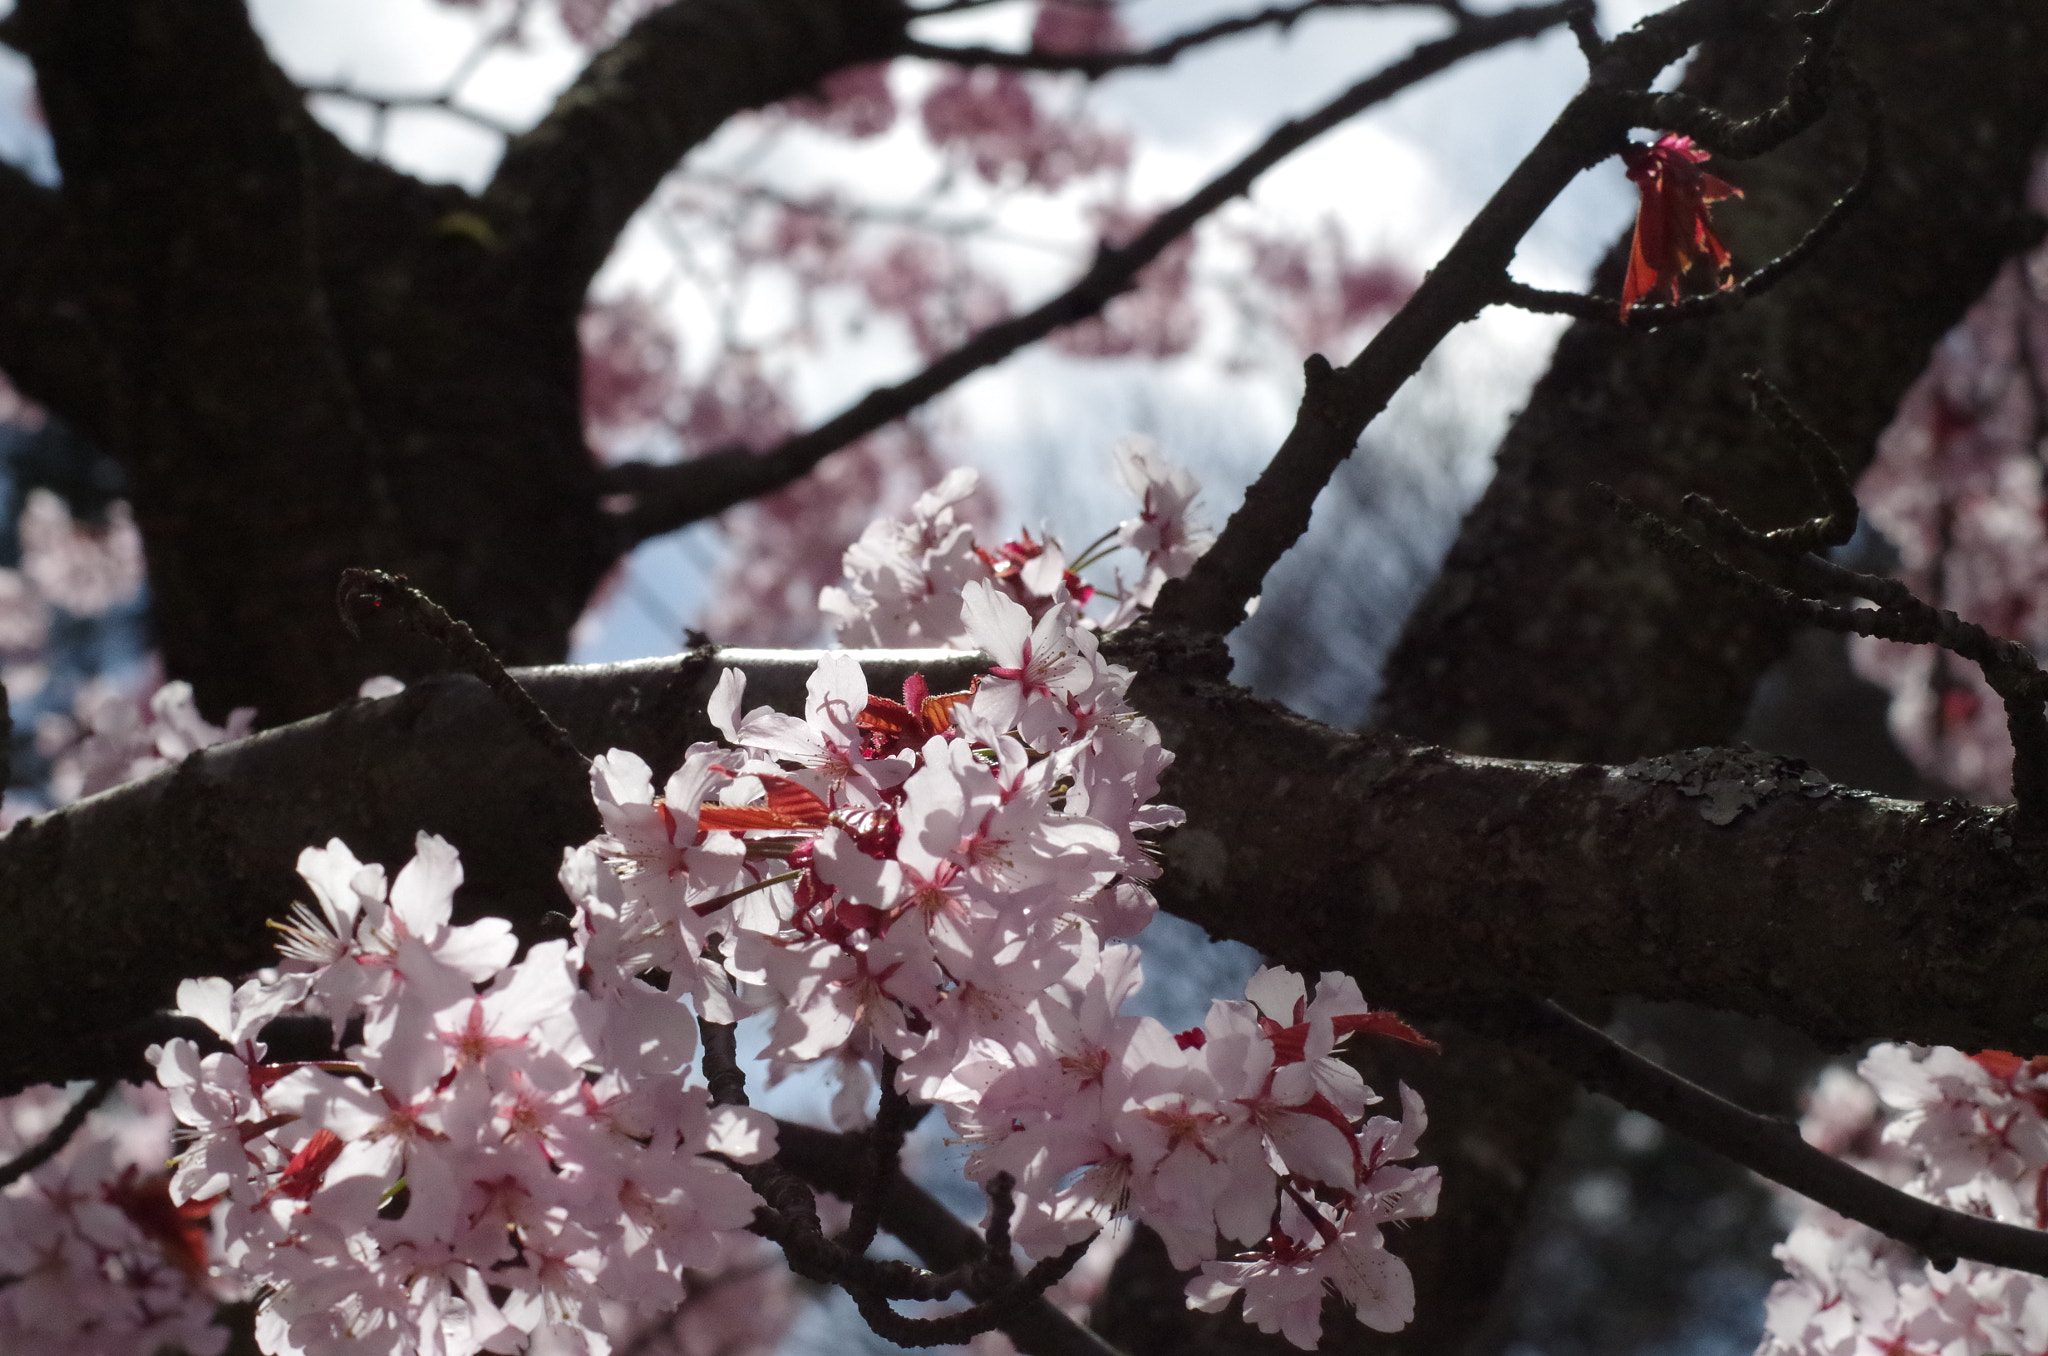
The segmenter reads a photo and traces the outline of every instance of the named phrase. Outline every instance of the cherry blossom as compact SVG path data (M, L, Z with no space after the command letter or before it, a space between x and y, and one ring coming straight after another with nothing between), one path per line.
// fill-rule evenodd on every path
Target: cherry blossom
M1947 1207L2031 1228L2043 1228L2048 1197L2048 1062L1988 1050L1972 1056L1951 1048L1886 1044L1873 1047L1854 1073L1832 1069L1812 1094L1801 1129L1807 1139L1895 1186ZM1900 1244L1811 1203L1802 1203L1791 1235L1775 1251L1788 1273L1772 1290L1766 1305L1766 1332L1758 1356L1860 1356L1872 1352L1935 1351L1961 1356L2039 1349L2048 1342L2048 1280L1964 1260L1943 1272Z
M124 1089L88 1117L85 1126L57 1156L0 1191L0 1272L10 1283L0 1287L0 1350L79 1356L151 1356L164 1347L207 1356L224 1350L229 1332L212 1322L217 1304L237 1296L233 1285L210 1273L210 1200L176 1205L163 1164L171 1146L171 1103L155 1089ZM0 1102L0 1161L8 1160L49 1133L77 1095L40 1087Z
M224 725L214 726L199 713L191 684L177 680L159 685L144 702L111 681L89 683L75 699L72 718L50 713L37 724L37 749L53 758L49 791L56 804L64 804L167 768L192 753L249 734L257 712L247 707L233 709Z
M972 586L984 580L1025 611L1035 627L1053 608L1072 606L1078 626L1089 631L1118 630L1148 608L1167 579L1184 576L1214 539L1195 514L1201 486L1191 473L1170 463L1149 439L1132 436L1118 445L1115 454L1120 479L1139 503L1139 512L1072 557L1056 538L1021 531L1018 538L989 547L978 542L968 509L979 492L979 476L959 468L915 502L906 518L877 521L846 551L842 583L824 588L819 601L841 644L851 646L938 646L987 649L1010 629L1013 614L997 607ZM1135 582L1116 572L1116 587L1096 588L1080 574L1122 547L1139 553ZM1085 726L1087 713L1077 708L1071 716ZM1048 653L1042 639L1035 650L1042 658Z
M1435 1170L1406 1168L1424 1121L1420 1100L1404 1087L1397 1121L1340 1055L1356 1036L1422 1039L1339 976L1260 971L1241 1000L1216 1001L1203 1025L1180 1034L1125 1010L1144 982L1138 951L1120 942L1152 917L1153 833L1180 820L1155 798L1172 754L1127 698L1131 675L1103 657L1066 553L1048 537L980 549L955 513L976 487L959 472L849 550L838 609L865 636L896 627L981 648L991 664L967 690L939 694L913 675L897 699L873 694L854 655L826 655L810 679L801 716L747 705L744 671L720 673L706 710L723 743L696 743L663 779L637 754L613 748L590 763L601 833L563 859L571 934L517 947L504 920L452 921L464 868L453 846L425 832L395 875L334 841L300 855L304 897L278 925L279 963L237 983L208 977L181 986L178 1012L213 1032L214 1045L173 1038L150 1053L185 1138L165 1199L217 1214L223 1240L210 1283L258 1294L257 1338L270 1353L604 1351L616 1332L650 1332L712 1273L754 1255L739 1238L761 1202L733 1168L775 1156L774 1122L745 1106L713 1105L699 1072L696 1024L762 1014L771 1080L814 1064L836 1073L835 1122L857 1128L872 1096L937 1106L969 1149L968 1177L988 1188L1007 1178L1015 1246L1039 1260L1137 1221L1158 1230L1177 1266L1200 1269L1189 1303L1216 1309L1242 1290L1247 1320L1301 1340L1326 1289L1381 1331L1407 1322L1413 1289L1379 1226L1434 1210ZM1186 516L1198 487L1146 448L1124 457L1141 515L1105 537L1141 551L1151 572L1185 570L1200 549ZM266 1028L291 1014L324 1018L334 1052L310 1063L273 1060Z
M50 603L77 616L94 616L137 599L144 581L142 540L127 504L119 500L108 506L104 525L79 524L61 498L46 488L29 490L18 526L22 548L22 573Z

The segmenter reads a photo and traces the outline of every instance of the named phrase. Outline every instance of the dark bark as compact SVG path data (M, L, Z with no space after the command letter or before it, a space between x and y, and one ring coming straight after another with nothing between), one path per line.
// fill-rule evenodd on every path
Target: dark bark
M2048 114L2048 10L2024 0L1943 9L1937 21L1918 0L1860 0L1843 34L1850 60L1877 85L1884 104L1889 167L1871 200L1796 276L1740 312L1643 336L1596 324L1575 324L1498 455L1499 470L1390 661L1377 719L1387 726L1473 752L1608 760L1728 739L1738 724L1757 679L1785 647L1788 627L1729 592L1698 587L1620 527L1588 487L1599 480L1642 502L1669 509L1685 491L1704 491L1757 524L1787 524L1816 512L1809 487L1748 406L1739 377L1760 368L1861 468L1934 342L1959 319L2022 237L2021 197ZM1772 157L1717 169L1749 193L1718 213L1738 260L1750 266L1791 244L1854 176L1863 143L1846 108ZM1786 57L1762 37L1750 49L1731 43L1702 57L1688 87L1735 108L1754 108L1776 93L1769 71Z
M1164 794L1188 810L1191 826L1167 839L1160 899L1170 910L1301 970L1346 969L1377 1000L1423 1015L1454 1015L1497 994L1535 993L1589 1012L1622 995L1685 1001L1774 1016L1829 1043L1875 1036L2021 1049L2036 1039L2048 953L2048 892L2039 855L2011 842L2004 811L1895 801L1827 787L1799 766L1758 754L1707 750L1615 768L1480 758L1316 725L1213 680L1152 668L1133 691L1179 756ZM298 892L290 870L300 848L338 834L366 859L403 861L416 828L443 833L462 850L470 877L461 906L511 917L531 936L563 902L553 880L561 848L589 837L598 823L582 778L467 677L440 679L192 757L178 768L19 826L0 841L0 993L0 1084L132 1070L142 1022L190 975L247 971L270 955L264 925ZM814 656L738 651L526 675L537 697L581 745L634 747L660 770L710 731L701 706L721 665L747 669L750 698L796 710ZM869 683L884 692L915 665L943 684L965 679L972 657L875 655Z
M986 1252L985 1240L944 1204L905 1177L893 1165L881 1192L881 1225L913 1251L928 1269L940 1270L980 1260ZM863 1156L857 1139L803 1125L778 1121L778 1163L818 1189L850 1200L863 1189L859 1169ZM1070 1319L1047 1299L1039 1296L1001 1327L1025 1356L1117 1356L1112 1344Z
M539 128L514 143L494 187L479 200L361 160L317 126L232 0L23 0L8 38L33 60L64 178L55 196L0 178L0 200L24 206L0 249L0 281L27 280L0 297L0 361L22 389L93 435L126 465L149 559L158 637L170 674L193 680L208 711L252 703L268 723L324 710L377 670L419 673L435 662L420 646L362 647L340 628L330 601L341 568L365 564L406 572L514 663L560 659L571 626L620 547L598 512L601 487L582 437L576 323L588 274L632 211L682 154L740 109L799 92L836 67L876 57L901 36L901 11L887 0L682 0L653 14L597 61Z
M17 386L60 394L68 402L84 401L98 384L101 349L90 326L79 290L73 239L56 192L38 185L12 166L0 164L0 221L7 223L0 235L0 370L9 373Z

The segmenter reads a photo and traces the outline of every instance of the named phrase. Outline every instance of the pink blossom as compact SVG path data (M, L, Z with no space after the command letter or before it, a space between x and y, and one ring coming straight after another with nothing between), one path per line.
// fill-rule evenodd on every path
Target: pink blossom
M96 616L134 601L140 593L145 573L141 538L127 503L118 500L107 508L105 524L97 526L77 523L62 499L48 489L36 488L28 493L18 526L22 550L21 572L48 602L77 616Z
M964 157L980 177L994 185L1016 180L1055 190L1078 176L1124 167L1129 155L1128 138L1104 131L1079 118L1061 118L1042 109L1019 71L970 67L949 72L927 96L921 111L926 132L936 146Z
M1131 43L1113 0L1043 0L1032 29L1031 48L1037 51L1066 54L1126 50Z
M1377 1328L1407 1321L1407 1272L1380 1247L1378 1226L1434 1210L1434 1170L1404 1168L1424 1124L1420 1100L1403 1088L1401 1119L1365 1115L1377 1098L1338 1056L1360 1031L1420 1039L1334 973L1315 985L1273 969L1180 1036L1123 1008L1142 982L1137 951L1102 941L1150 916L1151 834L1178 814L1151 801L1168 760L1156 729L1124 701L1132 675L1104 659L1073 597L1065 551L1031 538L996 578L953 511L974 489L958 475L850 553L843 602L850 626L917 624L983 647L995 662L972 691L935 696L913 676L898 703L872 695L856 658L827 657L812 676L801 716L747 705L744 672L720 675L707 714L729 745L693 745L657 793L651 767L623 749L593 760L590 786L604 832L565 855L559 879L575 911L570 937L534 942L520 959L501 920L454 926L451 903L464 874L453 847L425 833L395 879L335 842L300 857L310 896L282 927L281 965L241 982L191 980L179 1003L233 1046L219 1055L173 1040L153 1056L171 1104L194 1132L176 1169L178 1194L219 1193L231 1273L260 1294L259 1338L294 1353L602 1350L606 1333L641 1332L726 1263L759 1201L727 1164L764 1162L776 1152L773 1123L746 1107L714 1107L692 1075L695 1018L724 1023L763 1010L771 1079L822 1061L838 1076L834 1122L856 1125L881 1068L895 1070L893 1093L942 1106L979 1182L1013 1178L1016 1245L1040 1258L1132 1219L1158 1230L1178 1266L1206 1268L1194 1298L1244 1289L1249 1318L1302 1330L1301 1295L1336 1288ZM274 1016L323 1015L348 1048L313 1066L270 1063L260 1033ZM1172 552L1193 482L1151 466L1154 557Z

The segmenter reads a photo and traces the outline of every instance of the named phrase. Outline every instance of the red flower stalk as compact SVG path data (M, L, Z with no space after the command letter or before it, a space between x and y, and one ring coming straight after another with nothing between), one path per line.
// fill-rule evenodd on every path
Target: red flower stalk
M1731 286L1729 253L1711 229L1709 204L1742 195L1741 190L1698 167L1710 157L1685 136L1667 133L1652 145L1631 145L1622 154L1629 178L1639 186L1640 202L1620 311L1624 320L1636 302L1662 287L1672 303L1680 299L1680 279L1704 260L1710 264L1719 288Z

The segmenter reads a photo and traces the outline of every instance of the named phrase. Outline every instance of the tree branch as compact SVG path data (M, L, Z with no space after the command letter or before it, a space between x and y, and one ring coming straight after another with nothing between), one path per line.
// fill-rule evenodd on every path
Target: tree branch
M1962 1258L2048 1277L2048 1232L1999 1222L1945 1208L1900 1191L1807 1143L1792 1124L1750 1112L1655 1064L1553 1003L1516 1003L1500 1013L1500 1034L1528 1047L1590 1089L1676 1129L1699 1143L1827 1208L1916 1249L1943 1271Z
M116 1079L100 1079L72 1103L55 1126L36 1143L0 1166L0 1188L5 1188L49 1161L62 1151L90 1114L102 1104L115 1088Z
M933 1271L979 1263L985 1251L984 1239L936 1199L892 1167L879 1193L881 1227L904 1243ZM851 1201L863 1191L863 1154L858 1140L805 1125L778 1121L778 1162L818 1189ZM1025 1356L1116 1356L1115 1349L1040 1295L1020 1307L1001 1327ZM975 1293L969 1294L978 1301L993 1298L993 1292Z
M482 198L483 213L512 247L542 258L557 271L544 271L555 305L579 306L587 285L627 222L680 159L737 113L799 94L840 68L890 57L901 49L909 13L897 0L675 0L638 21L616 44L596 57L538 125L510 142L498 170Z
M1615 768L1465 757L1383 735L1338 732L1254 699L1220 680L1211 658L1123 648L1142 669L1131 694L1178 755L1161 797L1186 808L1190 824L1164 841L1163 905L1294 968L1348 970L1374 999L1425 1014L1508 994L1539 994L1585 1009L1630 993L1773 1016L1834 1044L1884 1035L1970 1047L2026 1048L2039 1041L2040 976L2048 967L2048 856L2012 838L2008 811L1901 802L1835 789L1803 765L1744 750L1695 750ZM190 756L177 768L17 826L0 841L0 1086L134 1072L182 977L246 972L274 959L264 923L303 891L291 868L301 848L339 836L367 860L402 862L421 828L446 835L465 856L462 914L501 913L533 937L567 906L554 881L562 849L599 831L584 777L530 738L486 689L467 676L444 678ZM715 737L703 708L722 666L745 668L751 698L799 710L815 652L702 651L627 665L519 670L519 679L582 747L631 747L659 770L677 765L690 742ZM888 691L917 669L942 688L965 687L975 656L913 651L862 655L872 690Z
M1497 301L1536 313L1565 314L1577 319L1620 324L1643 331L1682 321L1701 319L1731 311L1763 295L1804 265L1870 197L1884 169L1882 112L1875 91L1865 82L1850 75L1848 82L1863 110L1867 142L1863 167L1850 187L1792 247L1724 288L1667 304L1638 304L1623 314L1617 298L1540 289L1506 278Z
M301 88L306 96L336 99L369 108L380 120L395 110L438 112L467 123L481 130L509 139L517 135L515 128L495 116L465 104L448 91L435 94L413 93L381 93L365 90L346 83L307 84Z
M1271 26L1288 33L1299 19L1311 13L1366 8L1424 7L1442 9L1455 15L1464 13L1458 0L1298 0L1291 4L1273 5L1259 11L1224 19L1183 32L1147 48L1131 51L1055 52L1036 50L1018 51L979 46L958 47L912 40L902 49L904 55L955 64L1038 71L1081 73L1092 79L1116 70L1168 66L1184 53L1222 39Z
M1132 286L1141 270L1204 218L1249 189L1260 174L1329 129L1471 55L1546 31L1564 18L1566 3L1528 7L1474 20L1352 86L1317 112L1281 125L1261 145L1153 221L1126 245L1101 250L1087 272L1065 291L1030 312L993 325L903 383L875 390L838 416L761 454L733 448L672 464L626 463L606 471L607 488L618 498L617 516L623 549L655 535L677 529L802 478L825 457L913 411L958 382L1061 327L1087 319Z
M1210 550L1187 577L1167 583L1154 609L1155 622L1221 635L1235 629L1270 568L1307 528L1314 501L1370 422L1450 332L1494 300L1521 238L1576 175L1618 149L1618 139L1631 126L1636 99L1656 76L1697 42L1729 25L1752 6L1751 0L1686 0L1607 43L1586 87L1575 96L1402 307L1349 365L1337 370L1319 354L1305 364L1305 389L1295 425Z

